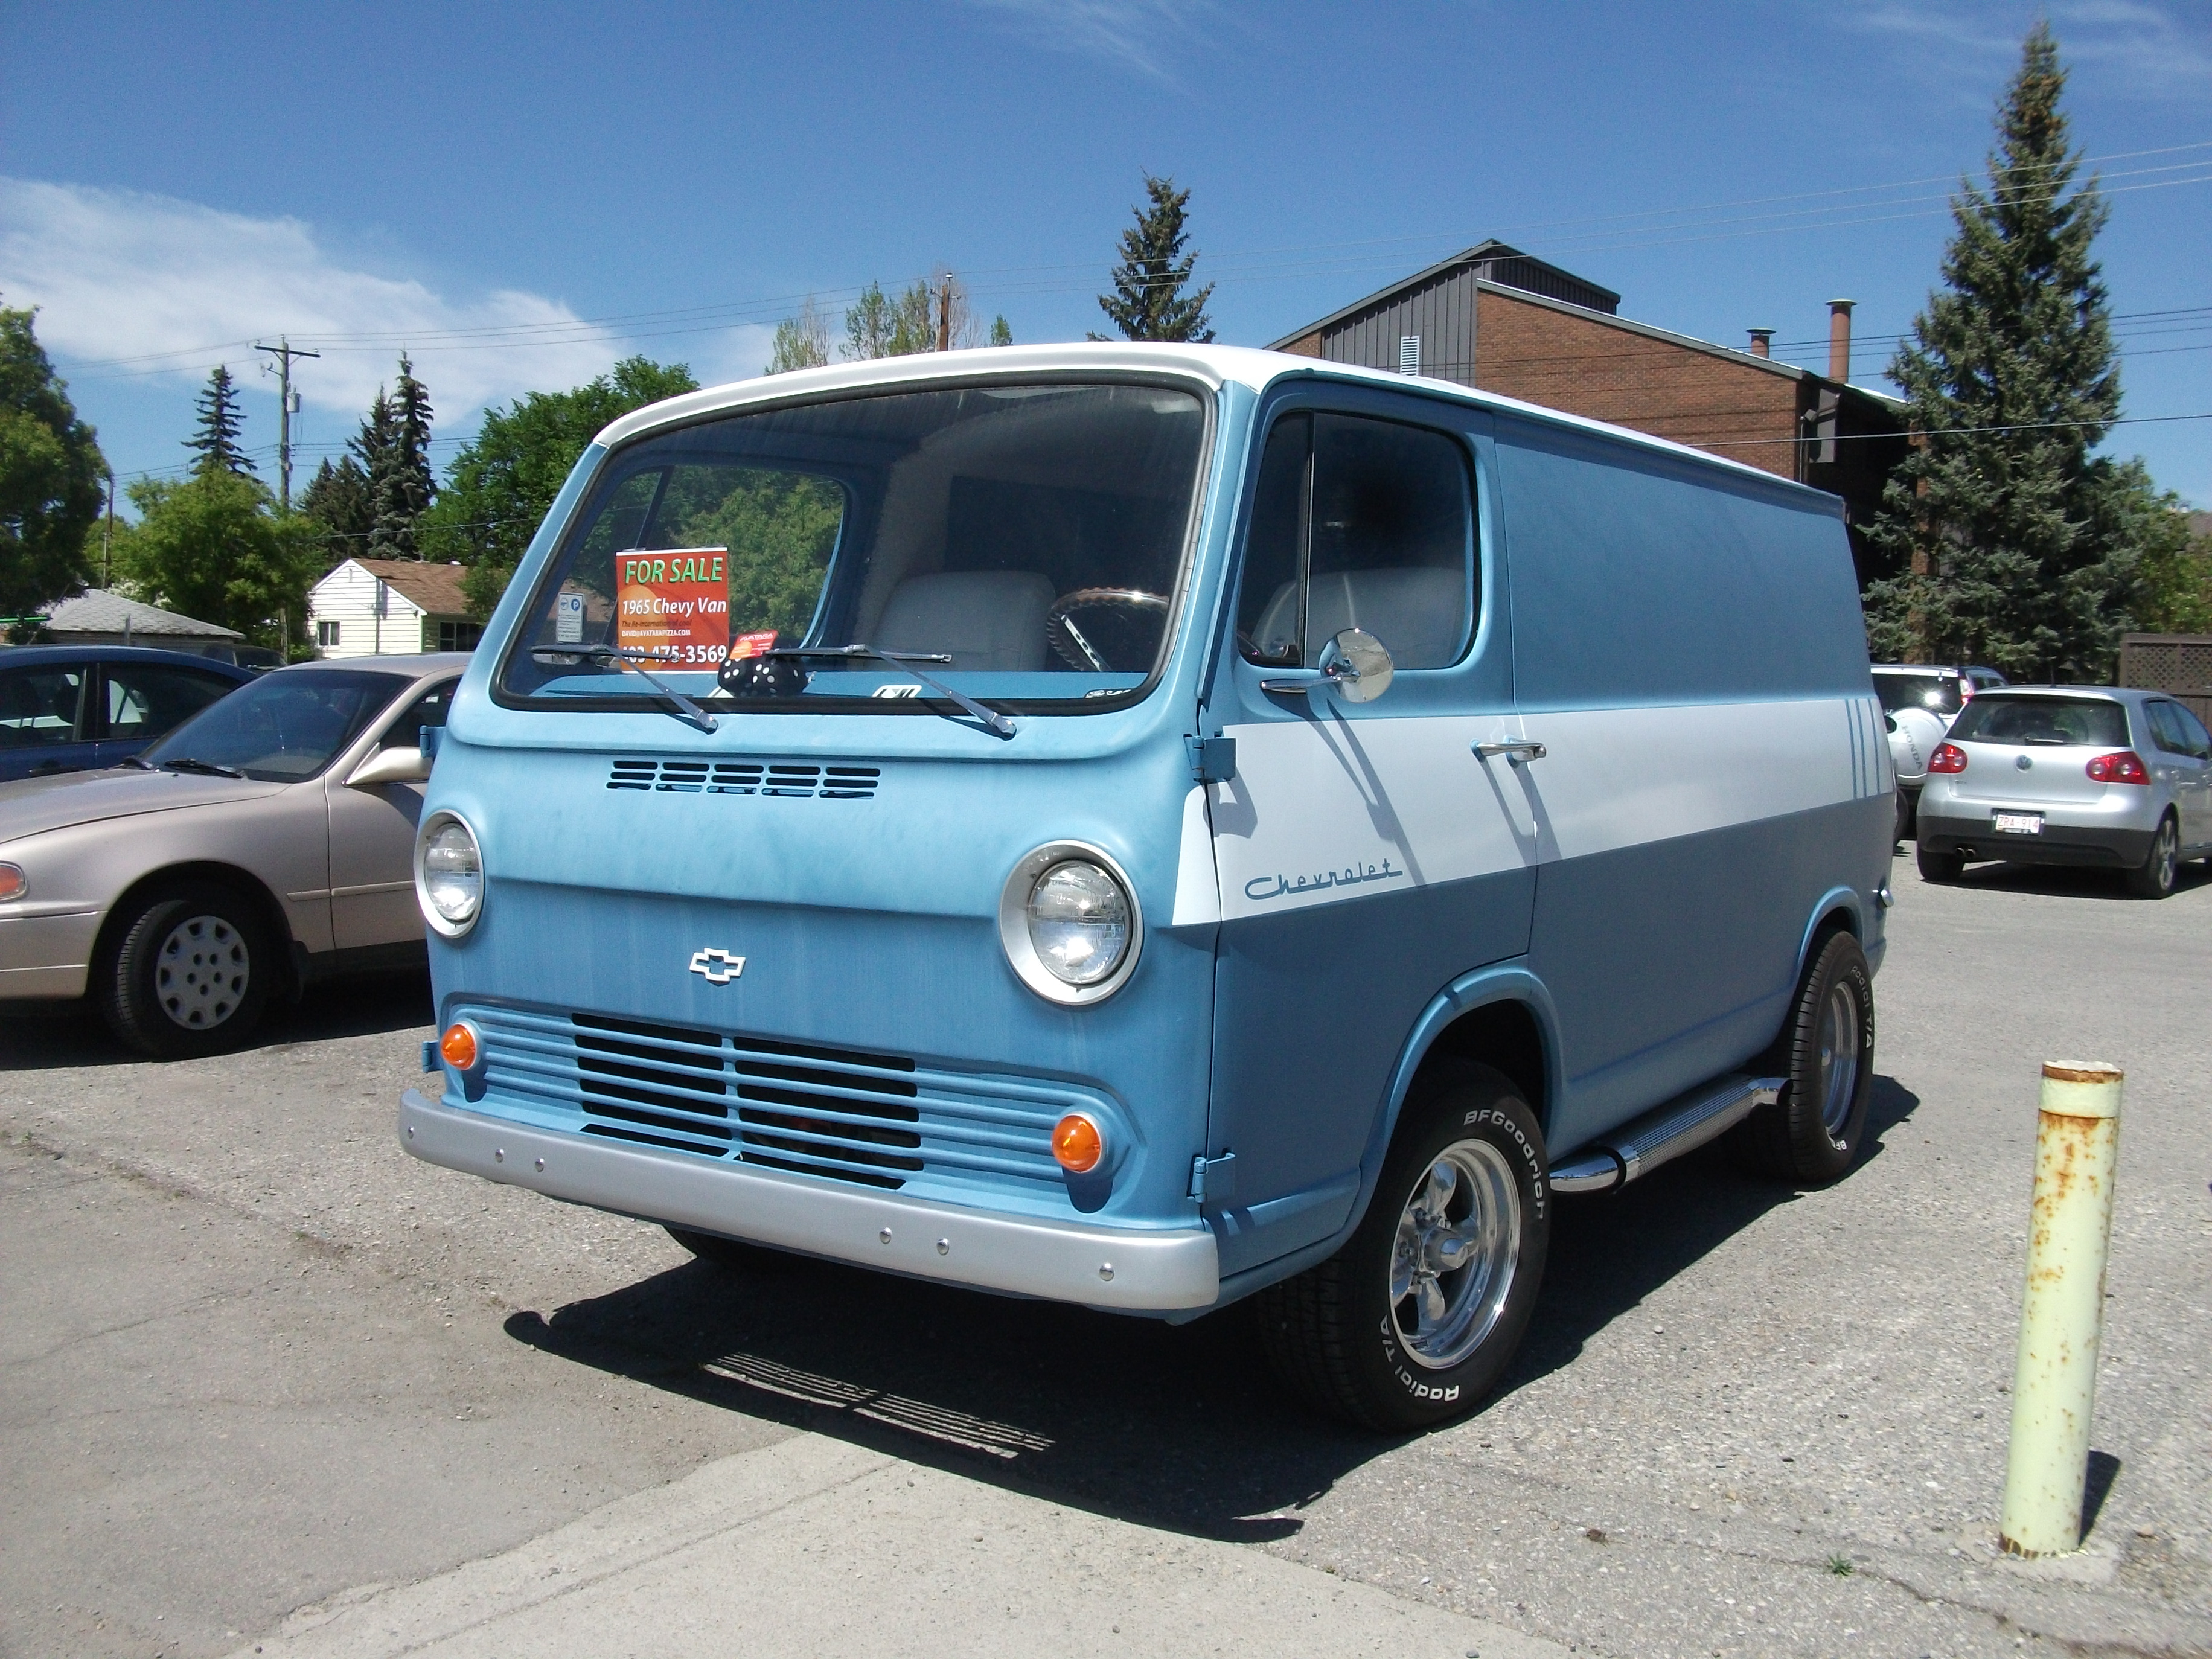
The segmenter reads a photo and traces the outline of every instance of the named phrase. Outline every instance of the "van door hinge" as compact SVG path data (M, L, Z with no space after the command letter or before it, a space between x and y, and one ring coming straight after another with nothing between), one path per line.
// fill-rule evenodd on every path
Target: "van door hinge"
M1234 1152L1227 1152L1211 1160L1202 1155L1194 1158L1188 1197L1218 1209L1234 1200L1236 1189L1236 1158Z
M1213 737L1188 737L1186 741L1194 776L1200 784L1226 782L1234 775L1236 768L1236 742L1232 737L1217 736Z

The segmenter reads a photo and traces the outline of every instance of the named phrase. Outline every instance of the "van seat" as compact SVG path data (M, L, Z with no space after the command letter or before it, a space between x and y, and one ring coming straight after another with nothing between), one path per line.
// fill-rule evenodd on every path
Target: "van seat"
M1459 568L1409 567L1326 573L1311 578L1307 634L1316 647L1346 628L1359 627L1382 641L1398 667L1438 667L1455 662L1464 643L1467 606L1464 569ZM1273 595L1254 637L1261 641L1288 641L1296 634L1296 584L1285 583Z
M1051 580L1040 573L1020 571L975 571L934 574L902 580L886 604L870 644L884 650L951 653L953 669L962 671L1036 672L1046 668L1046 617L1056 593Z

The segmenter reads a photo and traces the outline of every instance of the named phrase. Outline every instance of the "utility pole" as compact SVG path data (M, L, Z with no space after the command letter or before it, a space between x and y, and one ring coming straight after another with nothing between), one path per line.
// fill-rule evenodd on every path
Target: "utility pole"
M257 343L255 349L270 354L277 359L277 372L280 382L280 440L279 444L280 509L289 514L292 464L290 433L291 416L299 410L299 399L291 385L291 365L293 358L319 358L319 353L289 347L289 340L282 336L276 347Z
M953 277L949 270L941 276L939 295L937 338L936 349L941 353L951 348L951 316Z

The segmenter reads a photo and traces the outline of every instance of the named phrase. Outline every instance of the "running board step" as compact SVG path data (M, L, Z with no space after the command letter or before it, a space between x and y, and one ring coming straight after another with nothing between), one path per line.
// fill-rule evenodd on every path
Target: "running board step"
M1598 1192L1628 1184L1652 1170L1720 1136L1758 1107L1776 1101L1786 1079L1735 1074L1702 1085L1662 1104L1553 1166L1550 1176L1553 1190L1567 1193Z

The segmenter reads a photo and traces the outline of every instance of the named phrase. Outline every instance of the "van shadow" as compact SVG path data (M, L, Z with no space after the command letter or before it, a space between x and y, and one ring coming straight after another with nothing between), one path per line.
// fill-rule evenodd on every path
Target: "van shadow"
M1181 1327L891 1278L833 1263L749 1250L733 1268L697 1261L551 1312L519 1311L504 1322L511 1338L548 1354L691 1399L1148 1526L1232 1541L1261 1543L1297 1534L1307 1508L1346 1475L1405 1442L1342 1428L1308 1414L1287 1398L1261 1355L1249 1304ZM1723 1146L1656 1174L1611 1203L1584 1200L1560 1206L1536 1322L1502 1392L1510 1392L1572 1362L1591 1336L1791 1193L1738 1174ZM1876 1080L1875 1139L1918 1104L1890 1079Z
M428 972L420 968L362 973L309 986L297 1006L280 1003L267 1009L263 1023L240 1052L276 1048L298 1043L378 1034L420 1027L428 1035L435 1014ZM0 1070L50 1070L161 1064L126 1047L113 1036L88 1000L0 1005Z

